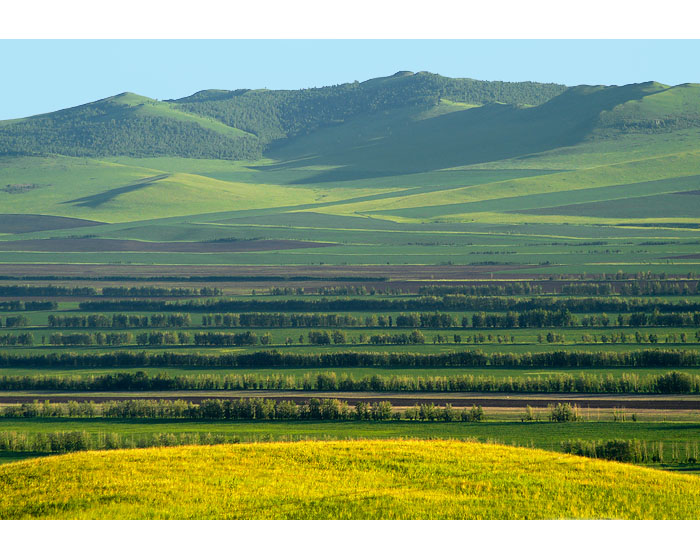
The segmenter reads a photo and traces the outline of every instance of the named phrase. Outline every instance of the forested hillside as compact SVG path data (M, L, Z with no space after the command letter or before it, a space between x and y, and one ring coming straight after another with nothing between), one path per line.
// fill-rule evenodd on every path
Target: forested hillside
M453 79L425 72L414 74L410 72L400 72L389 77L320 88L287 91L243 90L228 92L217 90L202 91L192 96L174 101L182 109L202 115L213 117L228 125L253 133L265 143L275 140L307 134L321 127L344 122L348 118L379 111L407 107L433 107L442 99L473 105L496 103L527 105L538 105L563 92L567 88L557 84L492 82L467 79Z
M13 155L36 155L57 154L82 157L99 157L112 155L141 156L173 155L180 157L228 159L249 159L261 156L261 147L257 138L212 120L180 112L168 105L146 97L126 93L114 97L53 113L0 123L0 154Z
M183 99L163 102L128 93L58 112L0 123L0 155L39 155L56 154L85 157L122 156L167 156L239 160L260 158L265 148L273 141L304 135L320 128L341 123L350 117L372 114L382 110L406 107L433 107L443 98L474 105L493 103L537 105L564 91L566 87L555 84L492 82L446 78L435 74L400 72L391 77L327 87L288 91L248 90L226 91L214 90L204 91Z

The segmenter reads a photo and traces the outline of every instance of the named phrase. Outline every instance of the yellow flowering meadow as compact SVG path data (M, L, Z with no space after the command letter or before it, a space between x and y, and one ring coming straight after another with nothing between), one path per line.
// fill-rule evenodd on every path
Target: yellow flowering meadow
M496 445L447 441L364 441L353 441L247 444L85 452L26 461L0 466L0 518L99 519L557 519L561 518L670 519L698 518L700 510L700 477L657 471L646 468L543 451Z

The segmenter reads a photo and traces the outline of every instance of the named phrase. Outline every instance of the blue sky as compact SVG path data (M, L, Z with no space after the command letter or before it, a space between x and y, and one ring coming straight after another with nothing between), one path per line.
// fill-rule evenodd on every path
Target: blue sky
M0 58L3 62L3 85L0 89L0 119L16 118L77 105L127 91L161 99L182 97L203 89L269 88L274 89L291 89L329 85L392 74L398 70L429 71L452 77L468 77L487 80L556 82L570 85L585 84L621 84L653 80L669 84L700 82L700 40L412 40L193 40L0 40Z

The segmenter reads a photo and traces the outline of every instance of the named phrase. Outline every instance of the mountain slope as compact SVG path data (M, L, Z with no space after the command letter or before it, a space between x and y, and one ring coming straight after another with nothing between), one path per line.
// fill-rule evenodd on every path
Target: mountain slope
M430 108L443 99L474 105L496 103L538 105L563 92L566 87L556 84L492 82L449 78L426 72L398 72L392 76L333 86L312 89L271 91L265 90L240 90L229 92L218 90L202 91L192 96L172 101L184 110L212 117L227 124L253 133L264 143L304 136L324 127L336 125L354 117L373 115L381 111L413 107Z
M636 116L637 122L659 121L659 99L666 97L672 99L681 98L683 103L663 102L667 115L678 116L675 120L668 116L654 129L657 134L691 128L700 124L700 87L687 87L682 98L677 89L651 82L624 86L580 86L572 88L543 104L533 107L497 104L474 107L443 102L444 111L426 110L417 108L384 111L371 117L361 116L337 126L321 130L309 136L297 138L269 151L269 156L280 161L280 165L289 168L314 165L335 168L319 174L311 180L321 182L406 173L413 173L513 159L611 137L618 138L639 129L628 127L630 107L637 107Z
M260 156L259 141L253 136L209 118L180 111L174 105L129 93L119 95L70 109L11 121L0 122L0 154L31 155L57 154L82 157L97 157L115 155L145 156L168 155L183 157L207 157L229 159L255 158Z
M538 104L564 91L564 86L553 84L488 82L448 78L426 73L399 73L391 77L374 79L367 82L293 91L242 90L227 92L218 90L204 91L183 99L163 102L127 93L73 108L23 119L0 122L0 154L44 155L55 154L84 157L127 156L169 156L223 159L257 159L271 142L306 135L318 129L337 124L355 115L371 115L379 110L407 107L432 107L443 97L462 102L477 103L494 102Z

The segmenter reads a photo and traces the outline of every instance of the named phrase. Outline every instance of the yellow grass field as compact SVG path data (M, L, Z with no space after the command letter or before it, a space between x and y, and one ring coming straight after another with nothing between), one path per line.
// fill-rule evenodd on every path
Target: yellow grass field
M393 441L310 442L180 447L81 453L25 461L0 467L0 519L37 518L60 519L561 519L696 519L700 511L700 477L656 471L645 468L542 451L496 445L446 441Z

